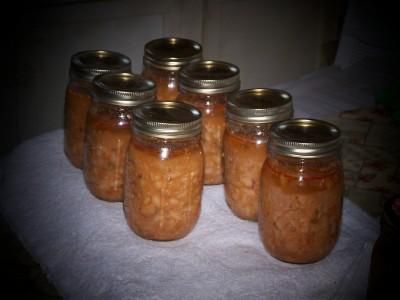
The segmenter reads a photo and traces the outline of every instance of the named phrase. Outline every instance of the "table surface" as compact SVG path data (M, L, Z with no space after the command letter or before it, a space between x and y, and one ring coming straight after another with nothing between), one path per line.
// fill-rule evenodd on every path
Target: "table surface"
M395 195L400 195L400 126L394 123L381 111L377 112L375 108L371 107L344 112L340 116L324 118L326 120L335 124L341 129L343 142L342 151L342 158L344 170L346 191L345 192L346 197L370 215L377 218L382 214L384 201Z
M130 299L135 298L158 299L176 298L183 299L291 299L340 299L364 295L371 250L379 228L377 221L369 216L346 198L344 202L343 218L339 240L331 253L324 259L314 264L300 265L283 263L271 257L264 249L259 238L257 224L241 220L232 215L225 202L222 185L204 187L201 216L194 230L186 237L178 241L160 242L144 240L133 233L126 224L120 203L108 203L95 199L86 188L80 171L70 165L63 153L63 133L61 129L37 137L21 145L4 161L1 206L1 212L28 250L41 265L62 296L75 299L84 299L96 297L102 299Z
M340 112L374 104L374 92L387 82L386 67L377 59L359 62L345 69L330 67L296 80L275 87L289 91L293 96L295 117L327 118L341 127L346 139L344 146L344 161L347 189L344 201L342 225L338 242L332 252L324 259L314 264L298 265L283 263L271 257L265 250L259 238L257 224L237 219L226 206L222 185L205 187L202 199L202 211L197 225L187 237L174 242L157 242L145 240L135 235L126 224L120 203L108 203L95 199L86 189L81 171L71 166L63 154L63 130L58 130L44 134L23 143L2 161L0 212L26 248L39 263L63 297L77 299L97 298L102 299L266 299L345 299L364 298L372 246L378 234L379 226L376 218L380 212L379 200L385 190L377 190L375 184L365 184L365 178L372 178L370 174L392 173L392 178L398 178L391 165L399 162L396 147L390 149L389 154L379 156L387 146L382 141L400 141L397 134L390 135L386 124L366 124L362 121L338 118ZM384 165L372 162L377 156L388 160ZM377 176L376 182L385 182L385 177ZM376 199L370 196L374 193L380 193ZM395 179L391 188L397 188Z

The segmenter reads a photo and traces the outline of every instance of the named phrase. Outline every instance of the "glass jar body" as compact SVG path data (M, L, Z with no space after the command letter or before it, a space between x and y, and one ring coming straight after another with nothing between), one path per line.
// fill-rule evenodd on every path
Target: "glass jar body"
M145 239L158 240L174 240L184 237L193 229L200 215L202 189L203 185L203 155L199 136L177 140L171 140L152 137L137 133L131 140L128 151L126 174L124 206L124 211L127 222L134 232Z
M224 164L224 183L225 197L228 205L234 214L240 218L255 221L257 220L260 191L260 180L261 170L266 157L267 151L266 145L269 132L270 124L266 123L261 124L241 123L228 119L223 142Z
M261 177L261 193L258 222L261 239L267 251L276 258L286 262L295 263L310 263L318 261L327 255L333 248L337 240L340 227L342 211L342 200L344 187L342 166L338 153L326 157L316 158L297 158L274 153L268 149L266 161L263 166Z
M86 130L84 154L84 166L83 171L86 184L91 193L96 197L103 200L112 201L122 201L123 195L124 172L126 156L126 152L132 135L131 130L132 112L133 108L120 106L98 102L94 102L91 107L88 113Z
M194 93L185 91L181 91L178 96L177 100L191 104L202 112L202 126L201 143L204 153L204 162L205 166L204 175L204 184L209 185L223 183L223 160L222 156L223 146L223 137L225 129L225 106L228 99L233 96L233 93L208 94Z
M169 70L159 69L149 65L144 65L143 69L142 76L155 82L156 86L156 99L163 101L172 101L176 99L178 95L178 83L177 85L178 77L178 71L173 71Z
M83 165L83 152L85 132L87 114L89 110L92 100L91 91L92 93L92 86L91 82L84 80L70 80L66 90L66 94L64 108L64 151L71 164L81 169Z

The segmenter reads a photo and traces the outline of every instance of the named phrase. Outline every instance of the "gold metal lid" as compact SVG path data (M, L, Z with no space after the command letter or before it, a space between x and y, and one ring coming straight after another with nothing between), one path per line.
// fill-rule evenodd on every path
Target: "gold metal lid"
M339 150L341 145L340 140L340 129L334 125L321 120L311 119L291 119L274 124L271 128L271 133L269 141L269 148L273 151L287 156L303 158L317 158L330 155Z
M280 121L288 119L293 116L292 98L290 94L284 91L280 90L264 88L257 88L253 89L248 89L239 91L234 98L228 100L227 105L227 118L236 121L246 123L267 123Z
M70 72L70 78L75 79L81 79L90 81L96 76L102 74L112 72L131 72L131 62L129 58L121 53L104 50L88 50L86 51L78 52L71 57Z
M134 131L149 136L167 139L178 139L192 137L201 134L201 112L191 105L179 102L161 101L155 101L138 106L134 113Z
M129 73L108 73L94 77L93 81L94 91L94 100L120 106L136 106L142 103L154 100L155 98L155 83L142 77L142 76Z
M168 37L153 40L145 44L143 61L144 65L149 65L159 69L162 69L172 71L177 71L184 65L193 62L201 60L202 56L202 48L200 44L192 40L174 37Z
M227 93L239 90L240 86L240 71L238 67L227 62L211 60L205 60L197 62L184 66L179 73L179 89L196 93L208 94Z

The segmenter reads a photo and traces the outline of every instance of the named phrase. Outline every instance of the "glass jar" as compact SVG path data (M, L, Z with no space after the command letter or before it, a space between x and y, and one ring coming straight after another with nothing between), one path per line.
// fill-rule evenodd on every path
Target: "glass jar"
M223 136L225 128L225 107L228 100L233 97L240 87L239 68L227 62L215 61L208 60L192 63L182 68L179 77L179 94L177 100L193 105L202 112L202 135L201 140L205 158L205 184L219 184L223 183L223 163L222 158Z
M400 273L400 196L395 196L384 201L383 213L381 217L381 229L380 234L374 245L372 252L369 273L367 295L367 299L389 299L398 293L397 286Z
M128 73L109 73L97 77L93 80L94 90L94 101L88 113L85 138L83 174L87 187L94 196L100 199L110 201L123 201L123 195L124 171L125 165L127 148L131 138L131 126L133 114L133 108L142 103L154 100L155 96L155 85L152 81L145 79L141 76Z
M344 190L343 173L340 155L340 132L337 127L324 121L309 119L294 119L280 122L272 126L269 139L267 157L262 169L261 178L261 192L258 222L261 239L267 251L276 258L283 261L293 263L309 263L318 261L327 255L333 248L338 238L342 212L342 199Z
M127 222L134 232L145 239L160 240L175 240L186 236L195 225L200 215L201 199L203 183L203 155L200 142L201 122L201 113L192 106L182 103L165 101L141 105L135 112L134 127L134 134L128 150L124 204L124 211Z
M178 73L181 67L191 62L199 61L202 57L202 48L200 44L194 41L187 39L172 37L167 38L162 38L153 40L149 42L144 46L143 69L142 75L147 78L153 80L156 84L156 99L166 101L175 100L178 94Z
M239 91L236 97L228 101L226 119L227 125L225 130L223 143L224 163L224 183L225 197L228 205L234 214L240 218L255 221L257 220L260 191L260 178L261 170L267 154L267 149L266 144L268 139L270 127L273 123L291 118L293 114L291 95L284 91L262 88Z
M88 51L78 52L71 57L69 81L66 91L64 110L64 151L71 164L78 168L82 168L83 162L83 149L85 129L87 113L92 102L92 80L95 76L113 71L120 72L130 72L131 66L131 62L129 58L119 53L102 50L90 50Z

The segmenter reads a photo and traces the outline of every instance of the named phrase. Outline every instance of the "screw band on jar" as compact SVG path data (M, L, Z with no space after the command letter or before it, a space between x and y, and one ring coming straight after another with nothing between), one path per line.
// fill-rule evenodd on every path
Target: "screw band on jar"
M142 103L154 100L155 98L155 86L154 81L148 80L141 76L128 73L108 73L96 77L93 81L95 98L98 101L110 104L122 106L136 106Z
M283 261L294 263L310 263L318 261L330 253L337 241L340 230L344 184L342 163L340 159L340 131L336 126L324 121L312 119L294 119L280 122L272 125L268 146L267 157L264 163L261 174L261 193L258 220L260 235L262 241L267 251L274 257Z
M126 158L126 151L132 136L131 123L133 113L132 108L142 103L154 100L155 96L155 84L151 81L147 80L140 76L129 73L107 73L98 76L93 80L94 92L94 100L87 116L84 163L83 171L86 184L91 193L96 197L103 200L112 201L122 201L124 184L124 169Z
M134 132L139 132L146 135L159 138L172 139L176 139L192 137L201 134L201 112L192 106L184 103L163 101L164 102L157 102L147 103L140 106L135 110L134 115L135 119L134 124Z
M233 98L227 101L227 119L245 123L270 123L285 120L291 118L293 114L292 97L288 92L280 90L264 88L257 88L253 89L240 90Z
M95 76L111 72L131 72L131 60L126 56L120 53L106 50L88 50L86 51L82 51L75 54L71 57L70 74L70 78L75 79L92 80Z
M179 87L181 90L195 93L209 94L228 93L238 90L240 87L240 71L238 67L232 64L226 62L211 60L203 60L203 61L192 63L182 68L179 75Z
M317 158L331 155L340 149L341 145L340 138L340 129L334 125L321 120L311 119L293 119L275 124L271 129L271 133L269 145L270 148L277 153L293 157L306 158Z
M240 218L247 220L257 221L260 192L260 177L262 166L267 156L267 149L266 144L268 139L270 126L275 122L291 118L293 113L291 97L287 92L283 91L264 88L240 90L234 97L228 100L227 105L227 125L225 130L223 142L224 164L224 182L225 198L228 205L233 213Z
M171 71L177 71L184 65L193 62L201 60L202 54L202 48L200 44L192 40L174 37L170 37L166 38L162 38L153 40L145 44L143 62L145 66L151 66L159 69Z
M141 104L134 112L134 133L128 148L126 166L126 180L123 206L126 220L128 224L135 233L144 238L155 240L175 240L181 238L189 233L195 225L200 215L202 189L203 185L204 163L202 148L200 143L201 123L201 113L195 108L187 104L176 102L158 102Z
M223 183L223 167L222 150L223 136L225 128L225 107L229 98L233 97L240 87L240 73L239 68L232 64L220 61L205 60L196 63L192 63L182 68L179 74L179 94L177 100L193 105L199 109L203 114L202 121L202 134L201 141L204 153L205 161L205 177L204 182L206 185L211 184L219 184Z
M98 75L110 72L130 72L131 68L131 62L129 58L120 53L103 50L89 50L76 53L71 58L69 73L69 81L66 93L64 111L64 148L66 156L75 167L82 168L83 161L84 137L87 115L89 109L92 102L92 94L93 90L92 79Z

